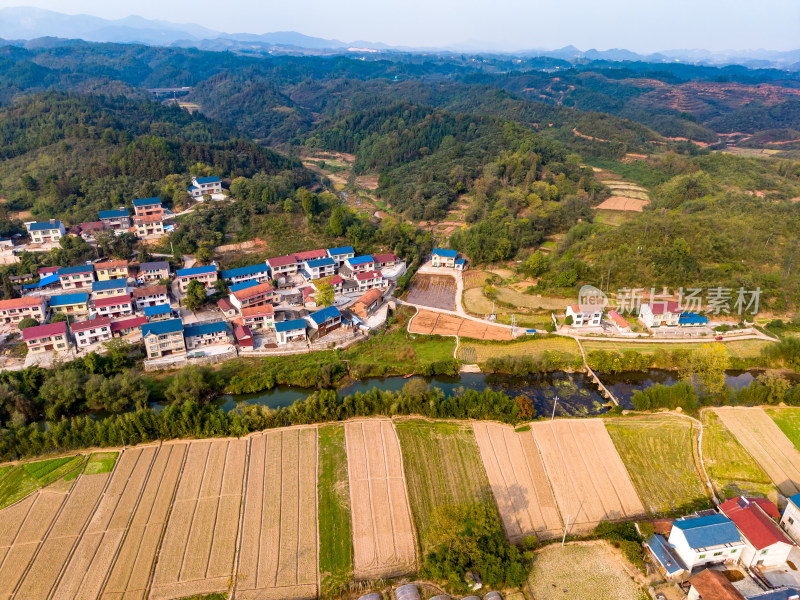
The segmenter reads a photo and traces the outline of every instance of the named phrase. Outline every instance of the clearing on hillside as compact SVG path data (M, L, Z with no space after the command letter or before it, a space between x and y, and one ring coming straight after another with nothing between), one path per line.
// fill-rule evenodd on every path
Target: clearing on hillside
M293 427L280 430L275 430L251 437L240 551L235 584L235 597L245 600L267 600L313 598L317 596L318 563L317 558L317 429L312 427Z
M787 497L800 492L800 452L772 419L760 408L730 407L720 407L714 409L725 425L769 476L783 495Z
M427 275L417 274L413 279L409 290L405 299L408 303L446 310L455 310L456 284L456 278L446 275Z
M511 340L512 336L509 328L482 323L461 317L420 309L418 313L409 321L408 332L429 335L458 336L476 339L493 340Z
M602 421L598 419L560 419L558 420L532 423L530 433L522 435L532 435L539 451L564 523L569 516L569 531L576 533L588 533L601 521L618 520L644 515L645 510Z
M402 458L397 436L391 421L375 419L345 423L345 433L351 502L355 576L359 579L369 579L404 574L414 571L416 563L416 547L403 470Z
M429 527L438 507L473 504L491 502L491 492L472 430L468 425L445 422L430 422L419 420L397 422L396 428L403 454L403 462L411 505L423 554L431 549L436 542L429 537Z
M653 514L683 514L709 505L709 500L695 465L693 427L689 419L668 415L650 415L646 416L604 419L606 427L644 505Z
M534 440L529 431L518 435L511 426L488 422L473 422L473 428L483 464L508 538L513 542L517 542L528 536L533 535L540 539L552 538L560 534L563 526L552 491Z

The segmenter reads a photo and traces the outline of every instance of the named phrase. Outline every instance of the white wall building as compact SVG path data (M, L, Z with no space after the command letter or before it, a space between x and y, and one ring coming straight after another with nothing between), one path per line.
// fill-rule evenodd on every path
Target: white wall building
M715 514L698 517L687 517L674 522L668 540L678 556L690 573L696 566L732 561L736 563L746 547L737 528L731 520L722 514Z

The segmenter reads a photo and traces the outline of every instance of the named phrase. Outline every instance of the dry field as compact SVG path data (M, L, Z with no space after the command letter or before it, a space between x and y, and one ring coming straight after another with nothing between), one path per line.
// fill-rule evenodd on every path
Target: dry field
M487 476L498 507L507 536L514 542L531 535L541 539L551 538L560 534L562 523L535 441L528 431L517 435L512 427L490 422L474 422L473 428Z
M408 329L410 333L416 333L430 335L457 336L476 339L495 340L511 340L511 329L478 322L456 316L421 309L409 322Z
M355 577L359 579L368 579L409 573L414 570L416 562L416 546L404 476L402 458L396 431L390 420L372 420L345 423L345 433L350 491Z
M317 429L312 427L295 427L267 432L250 438L250 455L246 478L246 489L239 556L236 572L235 597L244 600L266 600L315 598L318 590L317 555Z
M724 424L734 435L755 460L760 465L784 496L789 496L800 492L800 452L780 429L776 423L760 408L728 407L721 407L714 409Z
M456 282L455 277L440 275L422 275L418 274L414 278L405 300L410 303L425 306L447 310L455 310Z
M643 207L649 204L649 200L645 200L638 198L614 195L608 198L596 207L597 210L611 210L637 212L643 212Z
M562 336L550 336L546 337L534 337L511 344L482 344L466 341L459 344L459 359L468 363L485 363L489 358L505 356L528 356L538 359L542 358L545 352L558 352L578 357L580 352L574 339Z
M564 521L570 516L570 533L584 533L594 528L602 520L618 520L646 514L643 505L601 419L559 419L561 420L531 423L531 432L541 455L544 466L552 486L556 501Z

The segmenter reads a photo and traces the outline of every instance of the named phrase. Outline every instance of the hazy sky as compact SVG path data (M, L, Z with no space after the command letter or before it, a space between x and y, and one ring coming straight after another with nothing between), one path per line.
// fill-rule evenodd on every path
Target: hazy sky
M780 50L800 48L800 0L575 0L275 0L81 0L0 0L0 7L29 5L72 14L85 13L113 19L135 14L148 18L201 24L212 29L233 33L243 32L256 33L291 30L314 36L351 41L360 39L397 45L442 47L452 45L508 50L531 48L554 48L572 44L582 49L625 48L640 52L677 48L704 48L713 50L762 48Z

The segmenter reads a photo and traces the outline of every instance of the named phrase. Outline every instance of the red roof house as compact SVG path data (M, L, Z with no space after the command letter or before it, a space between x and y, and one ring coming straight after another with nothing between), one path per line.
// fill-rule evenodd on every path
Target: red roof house
M749 498L742 496L728 500L719 506L719 510L734 523L745 541L747 546L743 551L741 559L744 564L755 567L772 567L783 566L795 545L787 536L778 525L776 521L780 516L778 509L771 501L761 498Z
M239 346L243 349L249 349L254 347L254 342L253 335L249 327L245 325L237 325L234 330L234 335Z

